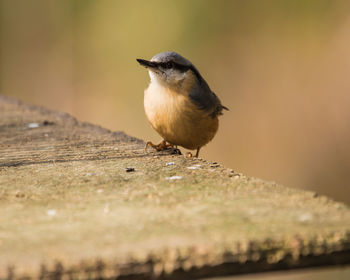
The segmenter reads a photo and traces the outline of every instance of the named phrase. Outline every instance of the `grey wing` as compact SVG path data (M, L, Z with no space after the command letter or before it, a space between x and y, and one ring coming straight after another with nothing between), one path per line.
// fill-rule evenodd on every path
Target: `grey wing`
M206 87L205 90L197 88L191 91L189 95L190 99L194 102L196 106L203 110L207 111L210 116L215 117L219 115L222 115L222 111L223 109L228 110L228 108L222 105L220 99L216 96L217 95L208 88L210 87Z

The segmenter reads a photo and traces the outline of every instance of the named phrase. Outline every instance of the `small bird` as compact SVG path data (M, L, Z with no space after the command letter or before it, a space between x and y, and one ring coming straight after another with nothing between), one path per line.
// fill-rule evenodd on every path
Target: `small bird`
M190 150L196 149L196 153L195 157L198 157L201 148L213 139L218 129L218 116L222 114L223 109L228 110L221 102L214 92L212 92L207 83L193 64L188 60L175 52L163 52L156 55L149 61L142 59L137 59L137 62L148 69L150 77L150 83L144 94L144 107L147 118L151 125L164 140L159 144L155 145L151 142L147 142L146 149L149 145L159 151L180 146Z

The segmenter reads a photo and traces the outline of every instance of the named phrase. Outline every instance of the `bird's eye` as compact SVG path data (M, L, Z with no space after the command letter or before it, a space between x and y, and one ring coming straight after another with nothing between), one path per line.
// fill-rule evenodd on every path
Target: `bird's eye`
M170 62L165 63L165 68L169 69L172 68L173 68L173 62L169 61Z

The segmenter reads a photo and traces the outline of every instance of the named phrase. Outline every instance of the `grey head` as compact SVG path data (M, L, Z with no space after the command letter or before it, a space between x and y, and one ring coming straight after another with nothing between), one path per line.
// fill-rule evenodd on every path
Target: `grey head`
M171 87L180 87L186 80L191 79L190 83L193 85L188 93L191 100L200 108L207 111L214 116L222 114L222 109L227 109L226 107L222 106L220 101L216 95L210 89L208 85L194 65L188 60L176 52L163 52L156 55L149 61L142 59L136 59L140 64L148 69L150 74L151 80L155 79L159 82ZM190 73L194 75L189 75Z
M188 71L190 70L195 76L194 78L199 81L193 81L198 82L203 79L200 75L198 71L191 62L182 56L175 52L163 52L151 57L153 58L149 61L142 59L137 59L138 62L143 66L147 68L150 72L151 79L154 78L160 82L165 84L169 86L177 86L181 84L187 78L189 78Z

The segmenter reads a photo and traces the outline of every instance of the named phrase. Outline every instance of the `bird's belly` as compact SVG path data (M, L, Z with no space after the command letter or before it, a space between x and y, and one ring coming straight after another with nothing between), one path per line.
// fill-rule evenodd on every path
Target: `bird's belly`
M184 147L188 149L195 149L203 146L209 142L215 135L218 128L218 119L210 116L204 111L199 109L188 99L189 97L184 95L172 92L167 89L163 89L156 91L150 87L145 91L144 102L144 106L146 115L151 125L167 142Z

